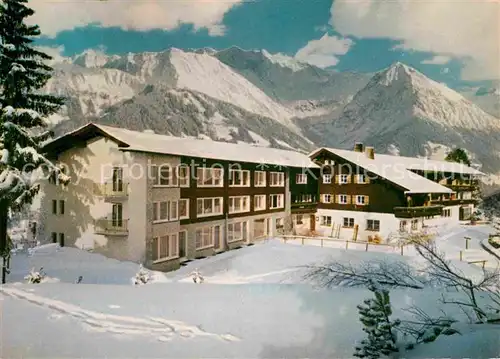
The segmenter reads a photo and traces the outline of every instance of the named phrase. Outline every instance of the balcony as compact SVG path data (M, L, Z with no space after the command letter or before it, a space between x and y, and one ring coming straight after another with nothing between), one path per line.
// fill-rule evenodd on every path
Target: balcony
M295 214L306 213L312 213L316 212L317 206L317 202L295 202L291 204L291 212Z
M121 200L126 200L128 197L128 183L118 183L108 182L103 184L96 184L95 191L96 195L104 197L105 201L113 202Z
M128 220L122 219L108 220L110 219L100 219L95 221L94 225L95 233L98 234L112 236L124 236L128 235Z
M447 187L456 192L469 191L473 191L476 187L475 185L471 184L467 184L461 183L463 184L454 184L444 185Z
M438 215L442 215L443 210L444 206L442 205L432 205L428 206L408 207L394 207L394 213L397 218L414 218L432 216Z
M455 198L453 199L433 200L430 202L437 205L437 204L445 206L455 206L460 205L477 204L477 200L475 199L461 199Z

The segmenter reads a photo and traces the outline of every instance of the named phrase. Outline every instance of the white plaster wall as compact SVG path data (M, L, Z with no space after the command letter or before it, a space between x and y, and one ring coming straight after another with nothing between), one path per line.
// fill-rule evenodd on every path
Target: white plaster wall
M316 223L316 230L320 235L331 236L333 226L338 226L339 224L342 226L344 217L354 218L354 224L359 226L357 239L363 241L368 240L368 236L373 236L378 233L383 238L387 238L389 234L399 230L399 220L392 214L367 212L345 211L326 209L318 209L316 216L320 218ZM380 220L380 232L366 231L367 219ZM340 238L343 239L349 240L353 238L354 228L340 228ZM321 216L332 216L332 226L321 226ZM335 230L333 234L335 235Z
M98 138L88 141L86 147L75 147L59 155L57 162L65 167L72 180L66 187L53 185L44 180L41 193L41 205L43 234L45 241L50 241L50 232L65 233L65 245L83 248L92 248L96 251L117 259L138 260L144 255L146 178L133 173L145 164L145 157L141 155L122 152L114 142L105 138ZM118 236L114 237L95 234L94 221L101 218L110 218L112 211L112 203L105 202L95 187L110 180L113 166L123 166L124 183L129 183L129 197L121 202L123 206L123 219L129 219L129 236ZM62 199L66 201L65 215L53 215L51 211L51 199Z

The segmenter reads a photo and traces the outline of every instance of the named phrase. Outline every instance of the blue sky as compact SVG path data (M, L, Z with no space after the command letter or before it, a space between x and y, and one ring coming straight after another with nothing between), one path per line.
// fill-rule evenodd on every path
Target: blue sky
M299 51L326 34L333 40L327 45L333 48L328 55L336 64L332 68L341 71L373 72L388 66L395 61L400 61L416 68L437 81L444 82L454 87L489 78L463 77L464 59L471 60L457 45L457 54L451 54L446 39L442 40L443 54L438 43L428 48L424 39L417 38L404 27L404 23L394 23L394 34L389 30L384 32L383 25L377 22L379 16L349 19L353 16L352 5L332 4L332 0L259 0L240 3L236 0L231 0L237 4L221 11L220 19L199 20L193 16L183 22L182 11L176 20L179 25L163 26L158 22L157 28L134 23L134 27L126 23L122 26L119 20L96 16L96 23L91 23L92 17L84 21L75 18L74 25L69 21L62 29L57 28L39 41L39 45L64 47L63 55L70 56L80 53L87 49L104 48L108 54L121 54L129 52L158 51L171 47L184 49L206 47L221 49L235 45L245 49L265 49L273 54L278 52L294 57ZM321 59L325 53L318 42L311 52L319 51ZM210 31L212 25L224 28L216 34ZM344 42L344 50L338 50L337 42ZM378 9L381 13L396 10L394 6L388 10ZM371 33L381 33L374 37ZM194 2L202 0L186 0ZM377 0L362 0L368 2ZM375 30L369 28L370 24Z

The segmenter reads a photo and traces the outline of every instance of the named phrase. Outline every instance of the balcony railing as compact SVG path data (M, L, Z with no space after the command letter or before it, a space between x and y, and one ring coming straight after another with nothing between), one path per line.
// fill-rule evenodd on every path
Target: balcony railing
M294 202L291 204L291 208L292 212L296 213L301 212L312 212L316 210L318 202Z
M102 196L106 199L124 199L128 197L128 183L116 183L108 182L103 184L96 184L95 191L97 196Z
M397 218L411 218L424 217L429 216L442 215L443 210L444 206L442 205L429 205L431 206L408 207L394 207L394 213Z
M456 198L452 199L434 200L430 202L437 205L438 204L446 206L452 206L470 204L476 204L478 201L475 199L461 199Z
M457 192L462 191L472 191L474 190L476 186L472 184L450 184L445 186Z
M113 220L107 219L100 219L95 221L94 225L95 233L97 234L108 235L123 236L128 234L128 220L122 219L117 219Z

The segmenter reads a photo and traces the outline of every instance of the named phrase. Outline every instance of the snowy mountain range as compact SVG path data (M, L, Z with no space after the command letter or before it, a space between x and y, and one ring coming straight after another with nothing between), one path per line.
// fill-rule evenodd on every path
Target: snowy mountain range
M397 63L375 74L342 73L321 69L280 54L271 54L266 51L248 51L233 47L222 51L210 49L187 50L171 49L161 52L109 56L92 50L54 65L55 75L47 86L48 91L67 97L66 105L62 112L53 118L57 134L76 127L90 120L137 130L148 129L177 136L192 136L232 142L244 141L259 145L298 149L307 151L318 145L351 148L355 140L373 144L378 152L397 152L403 155L428 155L442 157L449 148L465 146L488 173L496 174L500 173L500 119L486 112L472 101L442 84L434 81L409 66ZM496 95L486 91L485 96Z

